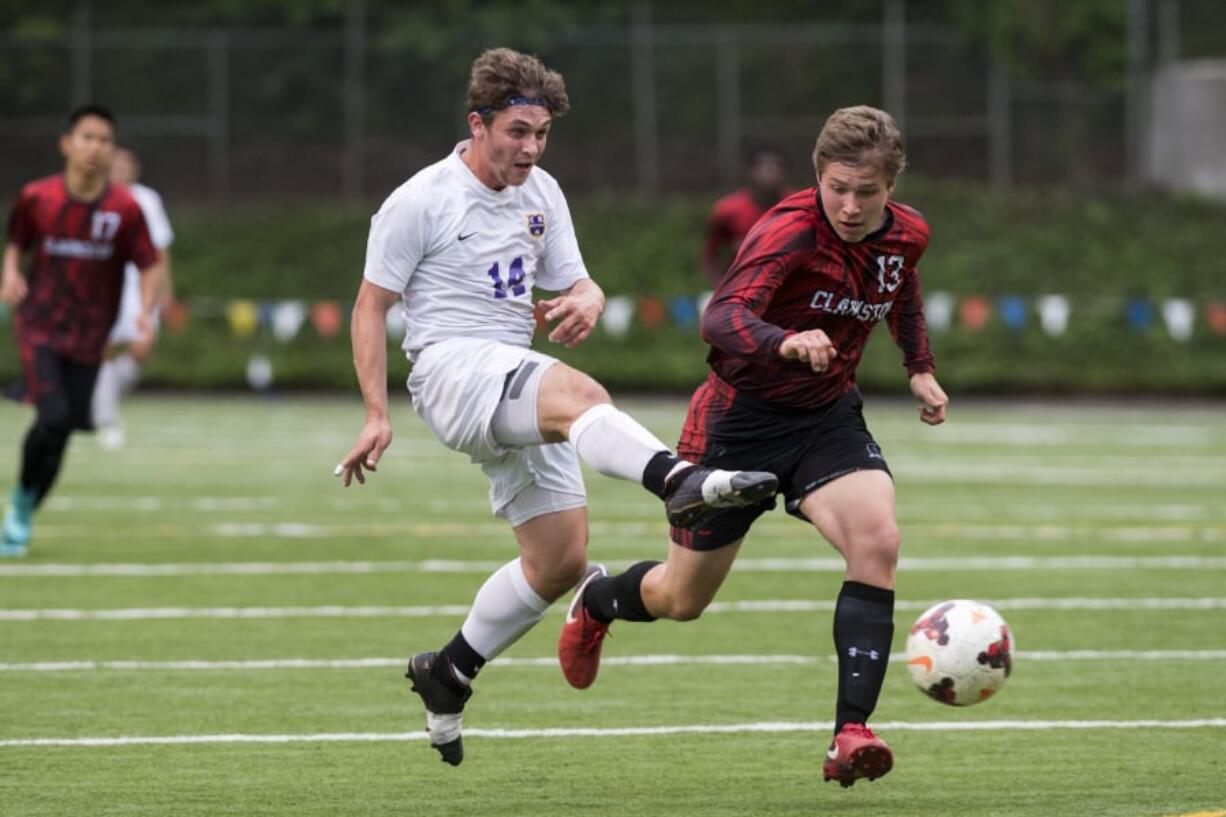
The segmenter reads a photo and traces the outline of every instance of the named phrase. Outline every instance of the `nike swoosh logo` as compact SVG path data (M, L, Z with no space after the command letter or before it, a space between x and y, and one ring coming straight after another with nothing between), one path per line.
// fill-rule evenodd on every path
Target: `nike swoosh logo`
M477 232L473 232L466 235L462 234L458 235L458 241L464 241L473 236L477 234Z
M827 759L833 761L837 761L839 756L837 746L832 746L827 750L826 755Z
M932 672L933 663L931 658L926 656L922 656L907 661L907 665L916 665L923 666L927 672Z

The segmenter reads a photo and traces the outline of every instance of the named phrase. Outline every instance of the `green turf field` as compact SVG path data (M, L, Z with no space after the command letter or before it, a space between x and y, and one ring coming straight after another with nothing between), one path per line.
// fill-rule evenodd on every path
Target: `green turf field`
M85 436L74 440L63 479L40 516L30 559L0 563L0 815L751 815L1115 815L1129 817L1226 813L1226 411L1221 403L1185 409L1013 403L956 404L950 424L933 430L916 422L911 405L869 399L869 421L896 472L903 539L896 652L912 619L933 600L968 596L994 602L1013 627L1019 651L1013 676L998 698L967 710L943 707L912 689L902 664L893 664L875 721L897 756L890 776L846 790L819 779L836 679L830 655L831 605L841 579L834 553L808 529L778 512L758 523L715 607L697 623L617 624L599 682L585 693L569 689L552 659L561 607L482 675L465 716L467 758L459 769L443 765L422 738L423 717L401 674L405 657L449 638L485 574L513 555L512 536L489 512L480 470L434 443L401 400L393 446L372 483L344 491L329 474L358 429L362 410L355 400L136 399L126 407L129 447L107 454ZM592 475L592 558L619 565L663 553L666 530L658 502L638 487ZM678 401L626 404L669 442L676 438L683 407ZM11 405L0 409L0 444L11 474L29 414Z

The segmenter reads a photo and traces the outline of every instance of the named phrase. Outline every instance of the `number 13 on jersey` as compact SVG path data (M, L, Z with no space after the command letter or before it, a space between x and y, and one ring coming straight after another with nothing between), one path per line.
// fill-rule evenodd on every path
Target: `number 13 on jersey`
M523 296L527 289L524 283L525 278L523 261L522 257L516 257L511 263L508 270L508 279L504 282L501 277L499 263L495 262L487 272L493 283L493 295L495 299L504 299L508 297L508 288L513 296Z
M899 286L901 282L901 272L905 259L900 255L881 256L876 257L878 268L877 276L879 285L879 292L886 292L893 293Z

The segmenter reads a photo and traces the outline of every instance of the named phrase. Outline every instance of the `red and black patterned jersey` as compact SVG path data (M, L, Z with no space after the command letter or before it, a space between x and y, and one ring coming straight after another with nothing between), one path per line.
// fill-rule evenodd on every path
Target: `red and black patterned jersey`
M735 256L743 240L758 219L768 211L769 207L763 205L753 197L747 188L720 198L715 204L709 217L703 255L704 267L713 286L718 285L726 270L727 259Z
M29 183L22 189L9 218L9 240L34 256L27 275L28 293L17 309L15 325L19 345L48 346L67 358L89 364L101 360L108 334L115 321L123 288L125 264L130 260L143 271L157 260L140 207L125 186L108 185L96 200L84 203L69 196L62 173Z
M764 400L807 409L831 402L855 386L855 371L872 328L884 318L903 353L907 373L931 372L935 369L927 338L917 265L928 243L929 229L921 214L908 206L889 201L883 226L856 244L842 241L821 208L818 190L811 188L785 198L758 221L745 240L731 268L715 292L702 318L702 336L713 347L707 359L714 373L737 390ZM779 358L778 347L788 335L819 328L828 335L839 353L826 372L816 373L804 362Z

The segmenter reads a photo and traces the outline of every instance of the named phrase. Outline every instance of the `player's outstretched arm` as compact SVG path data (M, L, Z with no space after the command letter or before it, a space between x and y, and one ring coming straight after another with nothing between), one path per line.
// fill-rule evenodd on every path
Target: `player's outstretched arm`
M910 388L912 393L920 403L919 414L921 421L930 425L937 425L945 421L948 403L948 398L931 372L913 374L910 379Z
M536 308L546 322L560 321L548 335L550 341L573 347L589 337L605 307L605 297L601 288L593 280L585 278L580 280L556 298L538 301Z
M334 475L342 478L343 485L347 488L355 477L360 484L365 484L364 471L376 472L379 459L393 440L389 414L387 386L386 314L398 298L398 294L364 280L360 288L352 315L351 330L354 364L366 410L366 419L354 446L335 468Z
M19 245L11 241L6 244L3 261L3 276L0 285L0 300L11 306L15 306L23 300L27 293L27 282L21 271L21 263L22 251Z

